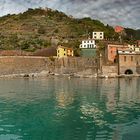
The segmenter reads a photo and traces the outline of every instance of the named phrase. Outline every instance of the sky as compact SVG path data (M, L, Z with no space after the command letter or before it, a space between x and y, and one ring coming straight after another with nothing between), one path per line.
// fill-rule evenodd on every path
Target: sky
M140 29L140 0L0 0L0 16L2 16L8 14L19 13L25 11L29 8L46 7L47 7L61 11L69 15L71 15L77 18L87 17L91 17L93 19L97 19L101 21L105 24L108 24L113 26L118 25L119 25L136 29Z

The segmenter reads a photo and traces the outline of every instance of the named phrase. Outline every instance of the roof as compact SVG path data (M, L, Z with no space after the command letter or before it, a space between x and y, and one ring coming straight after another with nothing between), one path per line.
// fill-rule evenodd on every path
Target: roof
M102 31L93 31L93 33L105 33Z
M81 41L95 41L95 39L84 39Z
M126 44L108 44L108 47L128 47L128 45Z
M38 50L36 52L35 51L33 55L36 56L47 56L45 57L56 56L57 54L57 52L55 47L49 47L47 48L46 48Z
M57 48L57 49L60 48L66 49L73 50L72 48L65 47L61 45L60 44Z
M114 30L116 30L114 31L118 33L123 31L125 29L121 26L115 26Z
M121 55L140 55L140 53L139 52L131 51L133 50L128 50L122 51L124 50L118 50L118 54Z

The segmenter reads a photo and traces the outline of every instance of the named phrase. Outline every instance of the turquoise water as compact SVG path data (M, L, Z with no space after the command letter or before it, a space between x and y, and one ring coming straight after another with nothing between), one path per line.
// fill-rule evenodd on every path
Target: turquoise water
M70 79L66 78L49 78L47 79L0 79L0 140L140 140L140 79L136 78L130 79L101 79L75 78Z

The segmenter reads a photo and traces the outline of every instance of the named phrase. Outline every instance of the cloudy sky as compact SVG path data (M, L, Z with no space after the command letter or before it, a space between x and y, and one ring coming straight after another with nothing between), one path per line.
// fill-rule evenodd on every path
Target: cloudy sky
M100 20L106 24L115 25L119 25L127 27L135 28L140 29L140 0L0 0L0 16L7 15L5 14L12 13L17 13L22 12L28 9L29 8L44 7L48 7L50 8L59 10L64 12L69 15L74 15L72 16L80 18L83 17L91 17L91 18Z

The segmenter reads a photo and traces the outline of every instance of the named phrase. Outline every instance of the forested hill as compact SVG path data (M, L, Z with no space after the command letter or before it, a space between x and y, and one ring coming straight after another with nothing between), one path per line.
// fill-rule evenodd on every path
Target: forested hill
M55 39L55 43L67 45L71 47L78 48L80 41L85 38L91 37L93 31L104 31L106 40L115 40L117 41L119 37L118 38L119 35L115 33L113 27L104 24L97 20L94 20L90 18L76 19L63 13L56 10L48 9L44 9L38 8L40 9L29 9L25 12L17 15L7 15L3 17L0 18L0 49L2 50L13 49L17 50L20 49L28 51L34 51L37 49L49 47L52 45L52 38ZM140 39L140 30L126 29L126 33L124 39L126 42L137 39Z

